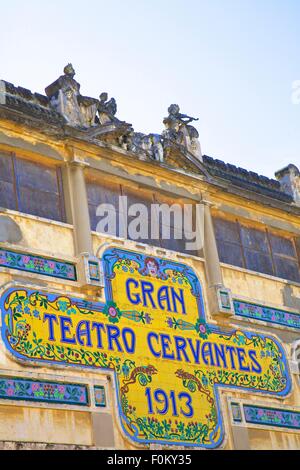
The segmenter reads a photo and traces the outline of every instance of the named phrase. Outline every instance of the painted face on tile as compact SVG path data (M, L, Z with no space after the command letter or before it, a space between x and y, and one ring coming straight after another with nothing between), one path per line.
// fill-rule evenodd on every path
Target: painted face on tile
M150 276L156 277L158 269L156 264L155 261L156 260L148 260L147 263L147 270Z

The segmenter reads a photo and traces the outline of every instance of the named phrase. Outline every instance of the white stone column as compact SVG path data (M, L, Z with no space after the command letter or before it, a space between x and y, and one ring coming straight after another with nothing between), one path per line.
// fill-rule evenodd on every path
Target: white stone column
M84 173L84 168L87 166L85 162L74 160L68 165L68 172L70 188L70 200L73 224L74 225L75 247L76 255L79 256L87 253L92 255L93 251L88 205Z
M231 316L234 312L231 291L224 286L223 278L220 263L211 212L211 204L207 199L202 200L204 207L204 244L203 248L205 261L206 275L208 287L207 291L208 295L208 300L210 313L213 315Z
M79 281L82 287L92 294L94 292L100 293L99 288L103 288L103 278L101 264L99 258L93 255L93 251L92 234L91 230L85 176L84 171L89 165L85 162L84 157L79 157L73 156L73 159L67 165L65 173L66 186L68 187L66 202L68 218L72 221L74 228L74 234L75 254L78 258L77 271Z
M207 201L203 201L204 203L204 253L206 270L208 285L209 287L216 286L223 286L223 279L220 264L217 246L215 236L213 224L210 207L211 203Z

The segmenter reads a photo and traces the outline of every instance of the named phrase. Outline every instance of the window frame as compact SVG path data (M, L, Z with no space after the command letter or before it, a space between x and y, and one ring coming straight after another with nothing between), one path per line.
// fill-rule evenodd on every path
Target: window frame
M265 227L257 228L257 226L252 226L246 221L240 221L238 218L230 219L214 214L213 216L215 237L218 251L220 253L218 242L239 246L241 253L241 257L243 266L239 266L238 264L230 264L230 265L240 269L244 269L248 271L274 277L288 281L300 284L300 252L296 240L296 236L290 235L283 235L274 229L273 231L270 227ZM259 231L264 233L266 237L266 241L268 248L268 252L261 252L255 249L251 249L243 244L241 232L242 226L254 230ZM268 254L272 267L272 274L262 271L258 271L248 268L245 254L245 248L256 253ZM233 242L218 238L216 235L216 231L215 220L221 220L227 222L234 223L237 228L237 232L239 237L239 242ZM277 269L275 259L276 256L297 263L299 280L289 279L280 275ZM273 235L291 241L295 256L294 257L278 253L274 253L270 236ZM229 264L224 261L219 261L225 264Z
M127 196L126 188L138 193L139 191L148 192L151 197L151 204L162 204L159 198L160 194L162 198L172 199L174 204L178 204L182 205L188 202L187 198L177 198L169 193L165 193L162 191L157 194L154 188L152 188L133 182L129 182L125 181L120 178L113 175L108 175L112 183L119 186L119 196ZM151 243L151 238L149 238L149 243L141 240L133 240L129 238L125 239L137 243L144 243L157 249L174 251L178 253L191 256L200 257L199 251L192 255L188 250L180 251L175 250L170 247L165 246L164 242L167 240L161 238L162 225L158 219L160 238L154 241L157 243ZM93 185L98 183L101 188L101 176L96 174L96 170L92 169L85 173L85 181L87 187L89 180ZM185 242L186 238L176 239L174 237L169 241L181 241ZM92 229L91 218L90 219L90 225L91 231L100 234L94 229ZM117 236L117 238L123 239L125 238ZM191 203L196 203L192 200L190 200ZM103 235L110 235L104 232ZM171 224L171 234L173 227ZM88 205L90 208L89 199L88 201ZM120 212L123 212L123 206ZM157 219L157 215L155 212L155 216ZM144 201L141 198L141 203Z
M22 214L49 220L60 223L67 223L66 212L65 199L64 194L63 183L62 168L58 165L52 165L47 163L39 162L34 160L18 154L14 152L8 152L0 149L0 157L2 156L5 158L10 158L12 163L12 170L13 188L15 203L15 209L9 209L3 206L4 209L13 210ZM55 218L49 218L26 212L20 210L20 203L21 199L20 188L20 176L17 170L17 160L25 160L34 164L40 167L47 167L55 171L55 175L57 191L58 201L58 206L60 219Z

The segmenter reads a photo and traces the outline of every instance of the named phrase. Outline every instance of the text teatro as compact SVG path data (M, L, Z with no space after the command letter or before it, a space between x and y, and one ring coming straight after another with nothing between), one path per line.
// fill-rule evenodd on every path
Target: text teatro
M151 355L162 360L177 361L195 364L202 364L213 367L220 367L249 372L260 373L262 369L257 359L255 350L246 350L245 348L184 337L179 335L171 335L163 333L149 332L145 329L147 347ZM64 344L96 348L100 350L123 352L131 354L135 354L137 339L134 330L128 327L122 328L118 326L90 320L82 320L75 324L70 316L59 316L45 312L43 320L48 325L49 341L58 341ZM139 304L143 306L177 313L180 307L180 313L186 314L183 290L176 292L173 287L164 286L159 289L154 297L154 286L149 282L143 281L139 282L133 279L128 279L126 283L126 291L129 302L135 306Z

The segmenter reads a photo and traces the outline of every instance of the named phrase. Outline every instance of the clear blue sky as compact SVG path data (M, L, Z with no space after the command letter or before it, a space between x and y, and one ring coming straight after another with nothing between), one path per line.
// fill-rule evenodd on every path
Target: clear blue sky
M290 162L300 166L300 105L291 104L292 83L300 78L300 0L84 0L54 0L50 1L32 0L11 0L0 4L1 21L0 36L1 41L0 78L44 94L44 88L58 77L67 62L72 61L83 94L96 97L104 90L117 99L118 117L132 123L137 132L161 132L169 103L179 103L182 112L199 117L198 127L203 153L269 176Z

